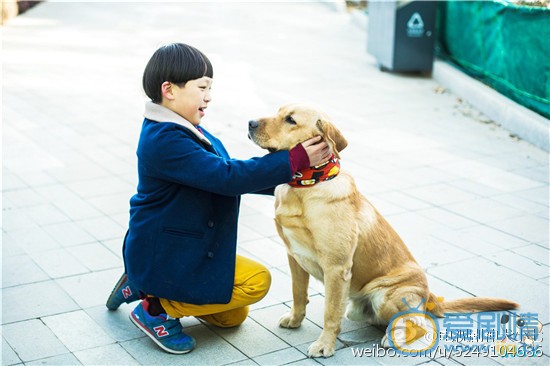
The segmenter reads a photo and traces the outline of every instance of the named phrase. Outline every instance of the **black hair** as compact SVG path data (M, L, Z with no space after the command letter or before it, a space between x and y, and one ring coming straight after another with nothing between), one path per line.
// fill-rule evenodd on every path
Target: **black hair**
M180 43L172 43L159 48L152 56L145 68L142 81L144 90L147 96L155 103L160 103L162 99L161 85L166 81L179 85L184 85L188 81L197 79L206 76L213 78L213 68L208 58L202 52L195 48L186 44Z

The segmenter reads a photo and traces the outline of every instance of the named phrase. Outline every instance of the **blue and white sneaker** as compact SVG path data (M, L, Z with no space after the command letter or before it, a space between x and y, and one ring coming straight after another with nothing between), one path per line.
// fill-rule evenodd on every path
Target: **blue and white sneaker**
M110 310L117 310L122 303L130 303L139 300L141 297L140 293L132 284L128 279L127 275L123 274L115 286L110 295L106 303L106 307Z
M179 319L172 318L165 314L161 314L157 316L150 315L148 311L149 304L146 298L132 311L129 317L132 322L166 352L174 354L184 354L189 352L194 349L196 342L194 338L184 333Z

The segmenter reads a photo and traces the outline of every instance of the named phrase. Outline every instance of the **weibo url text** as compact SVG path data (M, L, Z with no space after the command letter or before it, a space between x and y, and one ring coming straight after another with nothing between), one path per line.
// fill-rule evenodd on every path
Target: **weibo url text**
M414 350L404 354L392 348L384 348L375 343L372 348L350 348L354 357L423 357L436 358L443 357L447 358L454 357L542 357L543 351L541 345L520 345L512 348L508 347L499 347L494 344L473 344L469 345L459 344L452 344L440 345L430 350Z

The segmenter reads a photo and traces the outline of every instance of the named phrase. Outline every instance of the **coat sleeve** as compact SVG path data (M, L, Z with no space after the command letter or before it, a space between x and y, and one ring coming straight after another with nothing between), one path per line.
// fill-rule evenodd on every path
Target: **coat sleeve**
M161 179L222 195L234 196L271 189L277 185L289 182L292 177L288 151L281 151L246 160L230 159L225 158L205 149L205 147L187 133L177 128L165 128L141 139L138 149L138 159L146 174Z
M253 192L249 192L253 194L265 195L274 196L274 193L276 186L262 190Z

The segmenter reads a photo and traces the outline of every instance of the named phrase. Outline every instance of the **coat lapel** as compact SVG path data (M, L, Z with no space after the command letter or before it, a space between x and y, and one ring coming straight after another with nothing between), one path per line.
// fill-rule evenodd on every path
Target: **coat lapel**
M157 122L170 122L175 123L184 127L194 134L193 135L206 145L211 147L212 144L205 135L200 132L188 121L176 113L165 107L155 103L151 102L146 102L145 108L144 117L150 120Z

